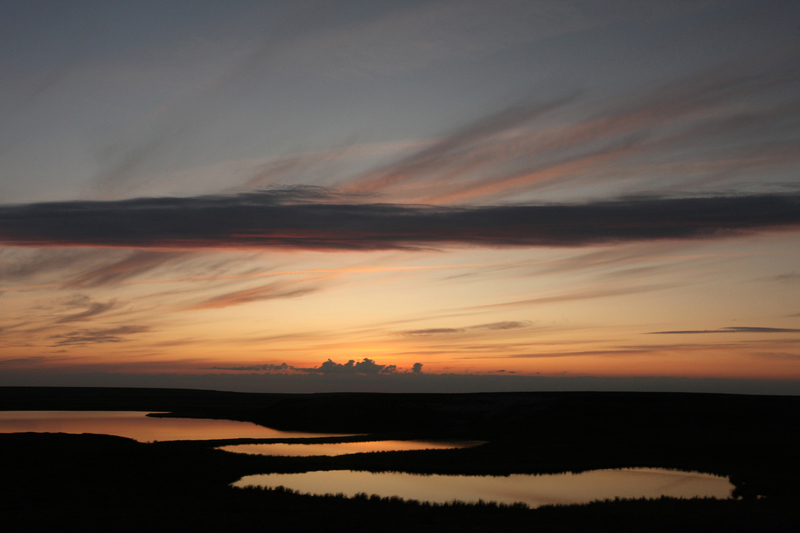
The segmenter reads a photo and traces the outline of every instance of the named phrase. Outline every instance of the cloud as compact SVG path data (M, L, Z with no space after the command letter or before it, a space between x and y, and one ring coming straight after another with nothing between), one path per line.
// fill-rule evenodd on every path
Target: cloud
M373 192L410 181L417 181L445 171L452 180L454 172L451 168L455 164L458 175L490 163L505 159L509 156L505 150L500 154L490 142L497 142L497 137L574 100L574 95L544 103L546 104L513 106L475 122L441 139L400 161L374 171L352 181L345 189L349 191L360 192Z
M308 373L331 374L392 374L396 373L397 369L396 365L380 365L365 357L363 361L357 362L350 360L345 364L336 363L329 359L316 368L294 368L298 371Z
M636 197L576 204L554 204L453 207L364 203L335 203L295 200L302 190L265 191L226 196L205 196L185 198L143 198L115 201L75 201L1 206L0 211L0 243L7 245L121 247L148 249L276 248L316 250L365 250L414 249L457 245L488 246L577 246L640 241L717 238L761 231L800 229L800 193L680 198Z
M409 74L419 69L474 60L499 52L508 47L542 40L602 24L613 17L613 10L608 10L600 16L595 9L590 17L576 6L557 1L531 2L516 0L500 0L491 2L456 1L385 4L381 12L366 10L356 19L331 27L302 39L290 51L292 60L307 69L330 70L332 75L364 76Z
M344 191L383 194L398 200L436 204L496 200L520 193L565 187L574 198L576 182L619 182L626 193L658 190L729 180L748 172L782 169L799 161L798 142L787 125L800 119L800 104L785 95L797 89L796 60L727 66L687 77L655 89L600 103L595 99L581 100L578 93L534 103L525 101L469 123L445 135L425 142L417 151L369 171L339 180ZM288 157L264 168L264 179L268 182L285 173L294 174L308 157ZM332 169L316 169L316 174L332 174ZM249 185L264 183L256 177ZM324 163L317 155L310 159Z
M213 370L246 371L260 371L277 372L292 371L309 374L377 374L397 374L397 369L396 365L382 365L376 364L373 360L366 358L359 363L352 360L345 364L338 364L329 359L318 367L314 368L299 368L289 365L285 362L279 365L273 364L253 365L231 366L219 366L209 367ZM412 366L411 373L416 374L422 374L422 363L416 363Z
M619 296L663 290L672 286L665 284L651 284L647 285L628 287L616 287L593 289L584 289L555 295L491 304L482 305L473 307L473 309L484 309L510 307L525 306L556 303Z
M7 281L27 280L43 274L48 274L57 272L93 259L97 252L90 250L66 249L33 249L25 250L18 248L2 248L0 252L0 279Z
M186 258L189 254L185 252L164 252L136 250L129 253L121 259L105 265L97 267L77 275L68 280L64 286L69 287L95 287L119 283L153 270L165 264Z
M778 275L777 275L768 279L771 281L786 283L791 283L800 282L800 273L794 272L790 272Z
M41 356L31 356L27 357L23 357L8 359L0 359L0 365L4 366L29 365L37 365L46 362L51 359L47 357Z
M779 352L766 352L754 354L755 357L769 359L790 361L795 362L800 361L800 354L795 353Z
M319 289L313 287L291 288L287 288L288 283L276 282L264 286L232 292L213 297L188 307L188 309L194 310L223 308L258 301L285 298L297 297L314 292Z
M478 329L501 330L517 329L527 327L530 325L530 321L501 321L503 322L498 322L474 326L471 328Z
M90 344L113 343L117 343L126 340L125 337L149 331L151 329L146 326L120 326L122 327L99 329L86 329L73 331L68 333L48 336L48 338L54 341L52 346L66 346Z
M800 329L794 328L780 328L758 327L727 327L723 328L710 330L689 330L667 331L662 331L650 332L650 334L697 334L720 333L800 333Z
M402 335L413 336L421 336L436 335L458 333L465 331L463 328L427 328L429 329L411 330L401 332Z
M295 368L285 363L278 365L270 364L243 366L221 367L219 366L211 367L211 369L218 370L248 371L278 371L295 370Z
M632 349L587 350L583 351L559 352L544 352L538 353L516 354L503 356L503 358L515 359L520 358L550 358L573 357L598 356L603 356L636 355L646 353L654 350L630 348ZM468 356L461 359L483 359L488 357L482 356ZM487 358L496 358L495 356Z
M461 333L470 330L506 330L522 328L529 326L531 322L525 321L504 321L459 328L433 328L413 330L409 330L400 332L401 335L410 336L424 336L447 335Z
M88 304L88 309L80 312L67 315L56 320L56 323L66 323L87 320L112 309L116 306L116 300L112 300L107 302L92 302Z
M377 168L344 184L346 190L379 193L410 201L436 204L507 198L520 193L561 188L574 197L576 183L615 183L626 191L648 192L701 185L733 179L750 172L779 171L800 161L800 147L792 126L800 117L800 105L791 95L798 91L797 57L737 64L696 74L648 91L630 94L608 102L581 101L576 94L538 104L520 104L469 124L433 141L413 154ZM762 181L761 177L737 185L751 190L753 181Z

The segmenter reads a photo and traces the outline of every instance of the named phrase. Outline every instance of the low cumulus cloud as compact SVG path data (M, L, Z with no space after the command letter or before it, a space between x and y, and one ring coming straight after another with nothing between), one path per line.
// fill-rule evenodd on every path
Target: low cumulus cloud
M256 372L260 371L275 372L291 372L305 374L318 374L322 375L341 374L387 375L400 373L396 365L382 365L369 358L365 358L361 361L350 360L343 364L337 363L329 359L318 366L309 368L295 367L286 363L278 364L247 365L227 366L215 366L210 368L216 370ZM417 374L422 374L422 363L415 363L412 367L410 373Z
M800 193L679 198L637 197L577 204L506 205L462 207L365 203L336 203L308 200L303 193L307 188L294 188L289 191L261 191L228 196L207 196L184 198L143 198L115 201L74 201L2 206L0 210L0 244L22 246L73 246L189 249L276 248L319 250L361 250L416 249L457 245L488 246L576 246L641 241L714 238L760 231L800 229ZM315 187L309 192L325 197L325 191Z
M316 368L297 368L296 371L325 374L392 374L397 372L397 365L381 365L368 358L364 358L362 361L358 362L351 360L344 364L336 363L329 359Z

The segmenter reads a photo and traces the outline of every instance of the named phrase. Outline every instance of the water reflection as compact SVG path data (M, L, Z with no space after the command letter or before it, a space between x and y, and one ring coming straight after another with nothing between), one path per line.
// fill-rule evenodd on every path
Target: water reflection
M282 443L231 445L218 448L231 452L258 455L305 457L310 456L334 456L347 454L392 451L451 449L463 448L476 446L483 443L482 441L445 442L429 441L404 441L388 440L386 441L356 442L316 444L288 444Z
M510 504L520 502L532 507L550 504L577 504L600 500L619 498L658 498L662 496L686 498L700 497L729 498L734 488L728 479L708 474L648 468L633 468L547 475L513 474L509 476L464 476L420 475L404 473L377 473L353 471L318 471L299 474L267 474L246 476L232 485L236 487L256 486L273 488L281 486L303 493L320 495L341 493L350 497L363 493L385 497L397 496L406 499L439 503L458 501L475 502L479 500Z
M171 440L202 440L248 438L299 438L337 436L332 434L318 434L280 431L248 422L206 419L147 417L148 412L132 411L0 411L0 433L33 432L92 433L121 436L144 442Z

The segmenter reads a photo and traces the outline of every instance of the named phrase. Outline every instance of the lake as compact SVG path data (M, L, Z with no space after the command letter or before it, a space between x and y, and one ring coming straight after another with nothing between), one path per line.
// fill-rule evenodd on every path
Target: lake
M579 504L599 500L622 498L626 499L670 497L682 498L707 497L723 499L730 498L734 487L727 478L701 473L649 468L632 468L544 475L514 474L507 476L469 476L423 475L404 473L376 473L346 470L309 472L297 474L266 474L245 476L232 485L239 488L251 486L274 488L280 486L299 492L318 495L342 493L350 498L360 493L436 503L445 503L454 501L475 502L479 500L509 504L521 502L532 508L552 504Z
M34 432L61 433L90 433L112 435L130 438L142 442L174 440L205 440L247 438L278 439L342 436L338 434L323 434L279 431L249 422L225 420L145 416L150 412L132 411L0 411L0 433Z
M230 445L217 448L230 452L257 455L304 457L312 456L334 456L347 454L394 451L450 449L472 447L483 443L483 441L446 442L442 441L408 441L386 440L384 441L357 442L314 444L293 444L281 443Z

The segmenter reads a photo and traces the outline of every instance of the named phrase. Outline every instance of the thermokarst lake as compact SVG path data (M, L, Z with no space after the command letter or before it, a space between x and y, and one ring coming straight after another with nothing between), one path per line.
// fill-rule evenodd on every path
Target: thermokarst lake
M376 473L359 471L317 471L298 474L267 474L246 476L232 485L241 488L250 486L269 488L283 487L297 492L317 495L341 494L351 498L361 493L435 503L445 503L455 501L474 503L479 501L509 504L522 503L532 508L553 504L579 504L618 498L628 499L669 497L682 498L705 497L723 499L730 498L734 487L727 478L709 474L650 468L631 468L545 475L517 474L498 476L425 475L393 472Z
M250 487L276 488L281 486L301 493L316 494L343 494L351 498L361 493L435 503L484 501L508 504L521 503L533 508L550 504L577 504L616 498L658 498L662 496L681 498L705 497L723 499L730 498L734 488L728 478L702 473L649 468L624 469L541 475L513 474L506 476L421 475L396 472L377 473L347 470L317 471L293 474L263 474L246 476L232 485L237 488ZM172 440L265 439L287 439L339 436L343 435L278 431L252 423L224 420L147 416L148 412L134 411L0 411L0 433L34 432L91 433L122 436L144 442ZM449 442L388 440L380 441L314 444L284 443L230 445L219 448L229 452L293 457L324 456L393 451L453 449L479 445L478 441Z

